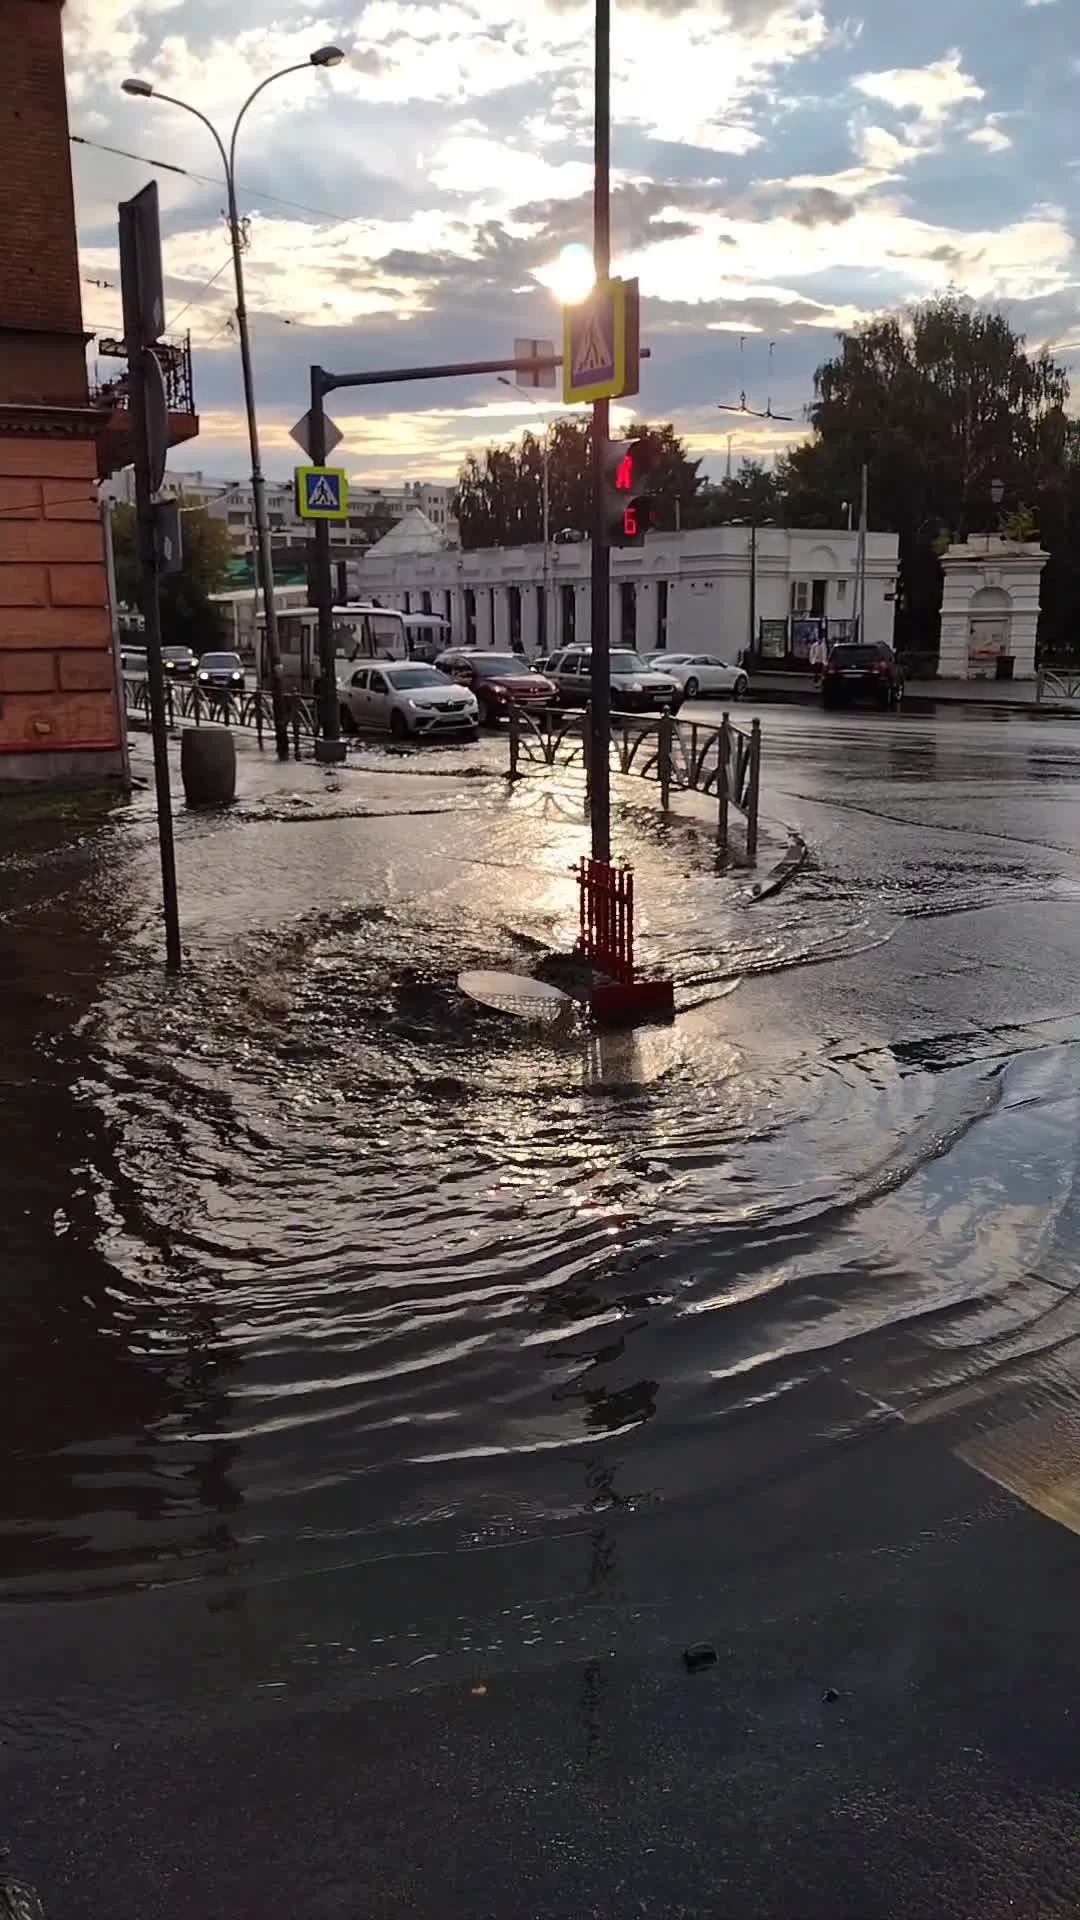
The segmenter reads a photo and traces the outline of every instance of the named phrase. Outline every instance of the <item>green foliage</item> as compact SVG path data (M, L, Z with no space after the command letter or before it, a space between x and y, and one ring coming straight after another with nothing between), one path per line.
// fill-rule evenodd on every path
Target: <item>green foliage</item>
M843 526L843 503L857 497L861 464L868 466L871 526L897 532L900 546L899 641L917 648L936 647L941 587L939 559L945 529L956 529L953 538L1015 524L1026 539L1047 535L1049 519L1062 524L1070 446L1077 445L1064 412L1069 393L1068 376L1045 349L1030 349L1004 317L949 294L897 316L876 319L840 338L838 352L817 370L811 420L815 436L778 462L776 477L791 524ZM1003 485L1005 521L990 492L995 479ZM1044 573L1043 614L1054 571ZM1072 540L1080 529L1074 515Z
M182 513L183 565L180 573L163 576L160 585L162 643L189 646L198 654L221 645L221 623L209 596L228 587L231 547L226 523L211 518L202 508ZM117 595L122 606L139 607L141 591L138 560L136 515L134 507L123 503L114 510L112 522Z
M535 433L526 432L519 443L488 447L482 455L470 454L462 467L455 507L463 547L510 546L542 541L544 443ZM591 421L584 416L568 415L554 420L548 432L550 508L549 523L552 537L568 528L587 535L590 523L590 489ZM699 487L698 462L691 460L671 425L652 426L636 422L624 437L645 440L652 456L651 489L654 496L656 524L660 527L690 524Z

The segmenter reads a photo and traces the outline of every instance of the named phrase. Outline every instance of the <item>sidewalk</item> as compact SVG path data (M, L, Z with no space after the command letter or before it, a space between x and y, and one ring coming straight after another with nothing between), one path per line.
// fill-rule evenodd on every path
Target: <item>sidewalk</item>
M928 712L942 705L984 711L1024 713L1030 716L1080 717L1080 702L1037 700L1036 680L1015 681L936 679L906 681L904 703L908 710ZM809 674L796 673L759 673L751 675L750 697L765 702L819 704L822 695Z

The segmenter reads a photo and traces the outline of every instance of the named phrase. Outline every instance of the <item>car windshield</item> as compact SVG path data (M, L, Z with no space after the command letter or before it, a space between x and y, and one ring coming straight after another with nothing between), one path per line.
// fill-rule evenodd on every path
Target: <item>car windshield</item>
M638 653L627 651L616 651L611 654L611 672L619 674L629 674L647 672L649 668L648 664Z
M832 663L839 666L856 666L860 667L872 665L879 659L886 659L887 655L878 647L867 645L841 645L834 648L831 658Z
M191 650L185 646L169 645L162 648L163 659L186 659L191 657Z
M413 689L423 687L444 687L449 684L447 677L433 668L415 667L396 669L387 673L387 678L394 687L400 689Z
M469 663L480 678L496 678L504 676L518 676L532 671L526 661L516 654L485 656L481 658L474 657Z
M202 656L199 665L205 669L219 669L240 670L240 660L238 655L229 653L211 653Z

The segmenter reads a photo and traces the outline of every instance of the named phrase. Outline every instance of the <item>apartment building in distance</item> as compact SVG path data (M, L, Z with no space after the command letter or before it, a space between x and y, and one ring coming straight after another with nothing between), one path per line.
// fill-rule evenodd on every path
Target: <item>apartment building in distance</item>
M373 525L375 539L414 508L421 510L450 548L458 545L458 527L453 515L454 485L409 480L397 487L350 487L348 520L332 529L335 549L352 548L361 551L371 544ZM236 558L252 553L255 547L254 499L250 479L214 479L201 472L167 472L161 494L184 499L186 504L204 507L213 518L225 521ZM297 516L292 482L266 481L268 517L273 548L283 552L311 538L312 526ZM134 501L134 476L130 469L116 475L105 490L111 499Z

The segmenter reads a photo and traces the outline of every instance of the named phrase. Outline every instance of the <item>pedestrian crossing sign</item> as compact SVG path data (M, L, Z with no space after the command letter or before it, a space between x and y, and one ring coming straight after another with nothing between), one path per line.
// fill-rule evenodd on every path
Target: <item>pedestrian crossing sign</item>
M636 327L631 324L631 314L636 317L637 283L613 279L597 283L586 300L564 309L563 396L565 404L616 397L638 391Z
M295 468L296 509L300 518L308 521L345 519L348 511L347 478L343 469L313 465Z

